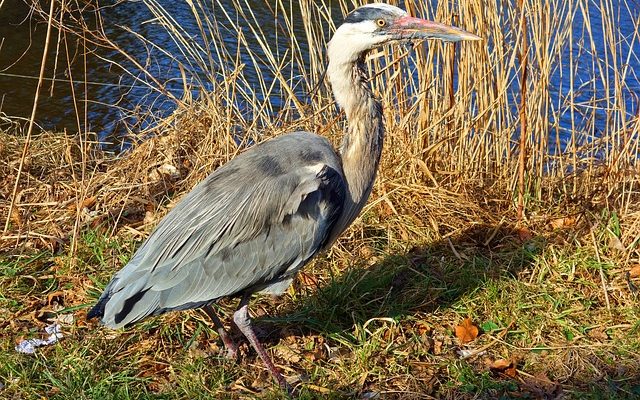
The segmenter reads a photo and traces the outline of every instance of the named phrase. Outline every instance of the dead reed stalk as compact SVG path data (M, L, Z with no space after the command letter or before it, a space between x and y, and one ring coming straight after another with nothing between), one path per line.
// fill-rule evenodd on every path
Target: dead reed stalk
M42 87L51 35L53 23L54 9L55 9L56 1L52 0L50 4L48 21L47 24L47 31L45 39L45 43L42 56L40 70L31 114L21 156L16 175L7 214L9 216L13 215L15 205L16 201L20 179L28 151L36 115L41 87ZM10 219L7 216L3 231L5 234L9 228Z
M523 219L525 206L524 202L525 190L525 166L527 158L527 140L528 136L527 117L527 85L528 55L527 22L525 5L524 0L518 0L520 11L520 54L519 58L521 71L520 94L520 109L519 113L520 121L520 136L518 166L518 193L517 220L520 224Z
M456 24L485 38L482 44L453 45L425 42L410 49L398 47L374 53L367 60L375 74L370 83L384 105L388 136L380 177L412 187L436 187L467 194L482 203L492 196L509 205L513 220L522 220L534 208L567 207L578 202L631 210L638 192L639 120L635 110L627 110L636 75L624 66L637 57L638 34L625 37L614 21L631 8L614 9L608 0L597 10L590 0L511 0L501 4L474 0L454 2L405 2L405 8L415 15ZM17 202L15 191L18 179L12 182L13 194L5 210L31 216L29 228L10 227L11 213L4 213L5 236L22 237L25 231L60 238L56 231L67 229L66 217L77 222L67 230L77 236L81 228L108 221L114 230L122 221L162 213L169 197L172 201L218 165L242 150L246 144L303 128L328 136L337 146L343 125L323 76L326 42L346 11L353 9L352 2L303 2L298 6L278 0L261 8L246 0L214 1L214 11L202 0L187 2L200 40L194 40L168 8L154 0L145 1L158 29L163 29L175 46L129 31L139 45L173 59L179 64L185 97L168 96L176 105L175 113L139 135L152 138L119 158L106 160L95 144L84 138L78 147L73 139L64 146L69 156L60 167L71 181L57 180L30 169L31 193L57 193L40 202L28 195ZM167 92L162 80L125 49L119 47L107 35L98 9L95 30L74 13L73 26L61 18L50 23L94 45L122 53L122 63L110 60L126 74L137 68L154 91ZM39 163L33 157L59 158L29 150L30 132L22 150L22 162ZM14 153L8 153L0 166L15 177ZM211 88L193 99L192 88ZM74 198L75 210L68 214L67 199ZM575 79L578 66L587 82ZM591 18L592 11L602 12L599 21ZM41 10L41 15L50 19L54 12ZM56 221L56 230L41 221ZM593 34L597 27L602 37Z

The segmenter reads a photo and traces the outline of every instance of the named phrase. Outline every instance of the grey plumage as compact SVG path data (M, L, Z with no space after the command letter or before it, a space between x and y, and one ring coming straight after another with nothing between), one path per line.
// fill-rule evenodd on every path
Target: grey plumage
M253 151L245 152L217 170L194 188L161 222L127 265L114 276L92 312L102 316L104 325L115 328L131 324L148 316L174 310L199 307L222 297L270 289L272 285L291 280L298 269L327 244L331 227L341 212L345 189L340 162L325 138L306 132L297 132L256 145ZM290 165L300 166L291 170Z
M384 4L371 4L357 9L348 15L329 43L327 75L337 102L345 112L349 124L338 156L326 139L309 132L297 132L272 139L251 148L217 170L199 184L164 218L126 266L113 277L88 317L100 317L104 324L113 328L129 325L146 317L174 310L203 307L214 323L230 355L235 356L237 349L209 304L222 297L233 296L242 297L233 319L280 385L289 387L275 367L253 331L248 312L250 295L256 292L282 293L291 282L297 271L316 254L329 246L353 221L362 209L372 189L382 150L384 135L381 107L368 88L363 59L367 51L389 42L428 38L452 41L480 39L474 35L456 28L408 16L402 9Z

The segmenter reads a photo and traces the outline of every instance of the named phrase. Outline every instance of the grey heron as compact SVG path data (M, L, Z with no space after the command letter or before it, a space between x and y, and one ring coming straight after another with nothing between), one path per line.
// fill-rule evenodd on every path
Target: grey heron
M327 76L338 104L345 112L348 125L338 154L327 139L310 132L296 132L280 136L253 146L216 170L184 197L161 221L125 267L116 273L87 317L99 317L104 325L113 328L128 326L146 317L171 311L203 307L213 321L230 356L234 357L237 349L210 305L225 297L238 297L242 300L232 318L281 387L289 387L254 333L248 311L249 300L255 292L282 294L290 284L297 272L319 252L330 247L335 240L356 218L370 195L381 155L384 136L382 109L368 85L364 65L364 57L368 51L388 43L432 38L448 41L475 40L479 37L458 28L409 16L404 10L390 5L377 3L359 7L348 14L329 42Z

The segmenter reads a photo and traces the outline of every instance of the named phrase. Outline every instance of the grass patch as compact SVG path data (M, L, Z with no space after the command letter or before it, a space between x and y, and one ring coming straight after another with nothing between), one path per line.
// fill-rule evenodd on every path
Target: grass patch
M572 97L586 87L568 82L562 106L551 105L549 76L567 66L564 48L596 48L590 35L596 22L584 21L583 37L569 36L574 12L559 2L528 2L529 80L512 83L520 74L518 38L523 34L515 1L499 9L476 0L456 2L409 2L414 13L445 21L458 17L459 25L486 38L487 47L417 46L414 58L399 60L400 48L382 51L369 61L373 70L389 66L371 82L386 111L388 139L371 200L361 216L330 251L307 267L287 294L277 300L261 297L252 304L261 336L279 367L295 382L301 399L350 398L637 398L640 380L638 280L625 274L640 260L640 212L638 194L638 117L627 109L628 83L626 70L602 64L603 54L579 52L595 83L605 78L606 103L594 94L588 101ZM0 197L2 234L0 244L0 398L105 399L283 398L261 362L245 343L237 363L222 358L220 341L206 318L197 310L150 318L126 331L109 331L84 318L113 273L123 266L156 223L195 184L250 143L298 129L317 131L338 143L342 130L329 93L323 88L306 105L289 90L293 76L282 73L280 59L267 47L252 51L252 43L264 33L230 28L236 17L204 19L201 35L214 45L204 56L191 36L171 25L170 13L156 5L154 23L165 28L196 65L211 66L211 82L192 81L214 89L197 99L176 99L177 111L141 136L148 138L117 157L104 153L91 134L66 135L45 133L24 137L15 132L0 132ZM300 5L310 50L292 38L290 15L280 1L272 10L301 73L297 86L310 93L325 66L324 50L333 19L323 1ZM57 318L66 336L57 344L38 349L35 355L18 354L13 348L21 339L42 337L43 328ZM637 37L621 39L613 14L604 17L608 57L629 57ZM524 85L529 93L526 111L531 144L514 145L519 114L512 98ZM237 58L264 60L257 68L263 83L257 89L246 82ZM471 343L459 343L454 327L469 317L483 330ZM561 120L571 114L571 142L560 147ZM235 52L222 45L227 32L245 32ZM516 367L511 375L490 367L497 360L510 360ZM605 113L609 122L597 137L589 127ZM517 185L520 152L527 152L524 181ZM283 111L275 112L269 98L281 88ZM107 45L105 37L84 27L96 45ZM418 77L396 73L399 67L419 68ZM524 217L517 219L515 202L522 193ZM219 307L227 316L236 304L225 300ZM590 10L591 2L577 0L575 9ZM551 153L547 141L555 136L559 145ZM244 14L242 23L252 26L251 16ZM586 127L572 115L584 115ZM194 11L206 4L195 0Z
M564 231L544 227L523 241L519 230L480 224L439 241L420 243L419 226L407 243L380 244L379 232L400 229L396 218L381 218L371 209L368 223L359 222L333 250L310 265L287 294L276 300L266 297L256 298L253 307L259 331L285 375L297 382L300 399L359 398L377 395L386 398L522 398L552 397L561 394L569 398L632 398L638 394L640 312L635 295L630 291L615 253L600 241L595 248L590 234L575 227ZM29 257L4 256L0 263L4 273L0 281L1 346L0 373L3 396L26 398L211 398L283 398L281 393L245 342L238 363L223 359L220 341L206 318L196 310L149 319L127 331L108 331L84 320L84 314L112 273L125 264L137 242L128 235L110 236L95 230L81 235L75 256L39 252ZM72 312L76 319L62 327L65 337L55 345L39 349L35 355L16 354L12 346L24 337L41 337L42 327L54 317ZM482 328L479 338L462 346L452 331L467 316ZM514 378L492 371L488 366L495 359L515 359L518 374ZM604 273L609 301L607 306L601 283L600 270ZM609 230L608 220L592 220L603 232ZM461 350L483 350L470 358L462 358ZM221 304L222 312L232 310L233 300ZM626 229L623 219L615 223Z

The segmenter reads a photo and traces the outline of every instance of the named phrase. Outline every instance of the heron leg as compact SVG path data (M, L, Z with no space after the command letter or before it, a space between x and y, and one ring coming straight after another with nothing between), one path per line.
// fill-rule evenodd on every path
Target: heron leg
M225 346L227 352L226 354L226 358L231 359L236 359L237 355L238 346L234 343L225 329L222 322L217 315L211 305L205 305L202 310L207 314L214 324L217 332L222 340Z
M244 295L237 310L234 314L233 318L236 325L245 336L258 354L267 368L279 385L289 393L292 393L292 388L286 381L283 376L275 366L254 332L251 319L248 312L248 303L250 299L251 295Z

